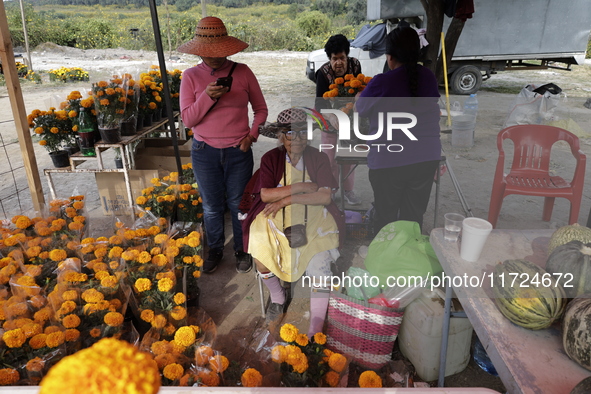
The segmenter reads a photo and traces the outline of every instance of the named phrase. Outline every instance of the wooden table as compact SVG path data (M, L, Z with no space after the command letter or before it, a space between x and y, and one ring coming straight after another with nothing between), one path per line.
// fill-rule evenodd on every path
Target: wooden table
M520 327L512 323L500 313L490 295L490 280L487 275L492 272L496 263L509 259L526 259L545 268L547 257L547 244L553 230L493 230L489 237L479 260L474 263L465 262L459 255L459 244L444 241L442 228L436 228L431 232L430 241L447 276L452 277L466 276L485 277L485 283L481 288L461 285L453 288L467 315L509 393L569 393L577 383L591 375L591 371L586 370L570 359L563 350L560 323L555 323L547 329L534 331Z

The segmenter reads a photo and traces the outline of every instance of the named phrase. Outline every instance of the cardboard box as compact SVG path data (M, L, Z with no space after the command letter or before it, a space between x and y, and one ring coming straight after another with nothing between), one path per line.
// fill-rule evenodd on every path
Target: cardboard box
M106 172L104 173L95 173L96 182L104 215L126 215L131 214L130 209L130 204L126 187L124 174L121 172ZM142 190L152 185L151 179L159 176L158 170L131 170L129 173L130 181L134 202L137 197L141 195Z
M166 138L158 138L145 140L144 148L137 149L135 157L135 167L139 170L148 170L153 169L170 172L174 172L178 171L175 155L174 148L170 139ZM179 153L181 160L181 164L186 164L191 162L191 152L192 140L179 140Z

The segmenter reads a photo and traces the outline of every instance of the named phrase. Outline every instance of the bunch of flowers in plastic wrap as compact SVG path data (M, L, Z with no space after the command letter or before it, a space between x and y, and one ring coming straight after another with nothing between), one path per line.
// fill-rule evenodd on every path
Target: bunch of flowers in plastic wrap
M94 105L94 100L92 96L84 98L80 91L72 91L67 97L65 102L62 103L63 108L67 113L72 123L72 130L75 132L80 132L79 121L79 117L81 108L85 109L86 116L93 126L97 127L96 112Z
M40 393L88 393L103 394L117 392L123 393L156 394L160 387L160 375L156 364L150 355L140 351L132 345L126 342L111 338L107 338L100 341L91 347L64 358L52 368L41 383Z
M176 204L177 194L175 185L168 183L162 179L158 178L153 178L151 182L153 186L146 188L142 190L142 195L136 199L136 204L145 210L150 212L157 217L171 218L173 216Z
M291 324L284 324L280 330L281 339L288 345L277 344L271 351L271 360L280 365L282 385L289 387L318 387L325 386L336 387L341 385L341 379L346 373L349 361L344 355L325 349L326 337L323 333L316 333L310 341L307 335L299 332L297 328Z
M125 112L126 96L126 91L121 86L123 81L119 78L114 78L108 81L101 81L92 84L92 94L94 101L98 125L99 128L110 129L118 128L123 118Z
M180 91L180 86L182 78L182 70L175 69L171 71L167 70L169 87L173 111L180 111L179 101ZM163 80L161 71L158 66L153 65L150 70L148 74L152 76L155 82L162 86L162 80Z
M156 82L150 73L141 73L139 84L140 89L139 108L140 113L147 114L153 113L158 109L162 107L162 98L160 94L162 90L161 85Z
M189 163L182 166L182 177L178 178L178 173L174 172L170 173L170 179L174 181L180 181L177 185L178 193L176 216L176 221L185 222L201 222L203 215L202 199L199 192L192 168L192 164Z
M37 285L34 279L28 275L20 273L16 273L11 276L10 283L10 292L4 287L0 292L0 299L2 314L0 318L3 322L2 326L3 330L2 339L4 346L2 354L2 361L4 366L9 366L11 371L4 371L7 375L4 379L0 379L0 384L26 384L37 385L48 368L65 354L65 341L70 340L63 328L54 318L53 311L47 304L47 300L41 287Z

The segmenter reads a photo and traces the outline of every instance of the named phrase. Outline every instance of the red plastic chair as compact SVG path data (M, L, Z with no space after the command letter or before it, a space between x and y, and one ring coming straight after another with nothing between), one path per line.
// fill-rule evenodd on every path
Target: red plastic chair
M577 223L578 219L584 183L586 157L580 150L578 137L570 132L556 127L540 125L519 125L506 128L498 134L497 143L499 154L492 190L489 211L488 220L495 228L504 197L511 194L538 196L545 197L542 220L549 221L551 217L555 198L562 197L570 201L570 211L569 224ZM549 171L550 155L553 144L561 140L569 143L572 153L576 160L576 166L572 180L568 182L559 176L550 176ZM505 161L505 155L502 142L507 139L513 140L514 146L514 155L511 169L508 175L504 173Z

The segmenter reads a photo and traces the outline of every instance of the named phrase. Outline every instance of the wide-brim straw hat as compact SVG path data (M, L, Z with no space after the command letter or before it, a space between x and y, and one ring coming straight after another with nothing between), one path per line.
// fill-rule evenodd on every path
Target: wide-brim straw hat
M280 112L277 118L277 122L269 123L259 126L259 134L272 138L278 138L280 133L291 130L295 127L302 129L306 127L308 117L311 117L319 130L328 130L329 125L319 112L311 108L303 107L291 107Z
M248 44L237 38L228 35L226 28L222 20L216 17L205 17L199 21L194 38L190 41L177 48L177 51L197 55L203 57L212 57L217 58L230 56L239 52L247 48Z

